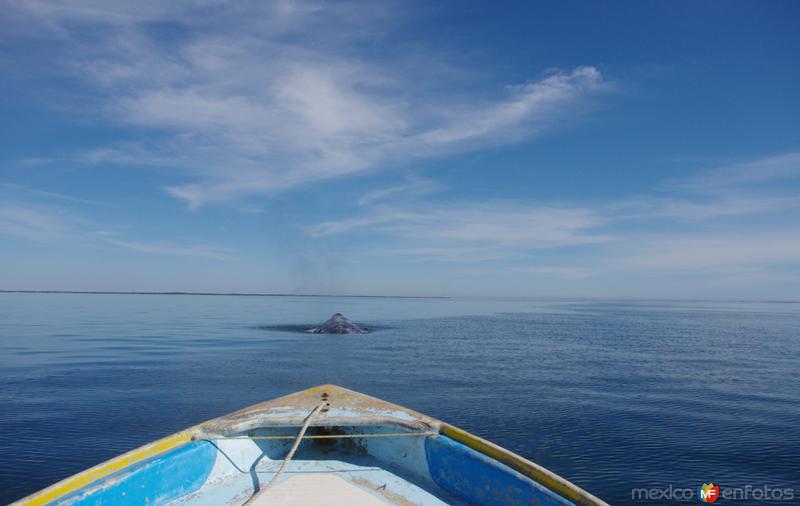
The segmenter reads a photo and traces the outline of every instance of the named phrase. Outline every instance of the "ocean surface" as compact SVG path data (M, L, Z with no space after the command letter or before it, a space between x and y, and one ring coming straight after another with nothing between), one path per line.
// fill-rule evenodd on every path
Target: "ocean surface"
M795 501L775 501L776 505L800 501L800 304L767 302L520 300L54 294L0 294L0 503L7 503L118 454L191 425L267 399L323 383L335 383L398 403L460 426L543 465L613 504L648 504L632 488L692 488L711 481L724 488L794 489ZM372 334L339 336L304 334L270 327L319 324L338 311L358 322L382 327ZM752 498L717 504L765 504ZM649 500L650 504L678 503L663 496Z

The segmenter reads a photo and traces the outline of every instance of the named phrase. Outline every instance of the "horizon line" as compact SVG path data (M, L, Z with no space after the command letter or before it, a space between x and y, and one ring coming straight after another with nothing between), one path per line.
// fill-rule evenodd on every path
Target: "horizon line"
M258 293L236 292L201 292L179 291L107 291L85 290L16 290L0 289L0 293L40 293L63 294L130 295L177 295L200 296L235 296L258 297L340 297L363 298L394 298L427 299L448 299L453 298L450 296L427 296L421 295L417 296L409 295L356 295L334 294L308 294L286 293Z

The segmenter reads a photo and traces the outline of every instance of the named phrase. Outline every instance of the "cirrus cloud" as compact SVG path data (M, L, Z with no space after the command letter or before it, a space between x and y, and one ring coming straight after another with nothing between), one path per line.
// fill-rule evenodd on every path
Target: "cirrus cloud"
M23 3L6 3L6 9L39 28L34 37L57 39L59 69L83 81L96 99L83 112L138 129L128 140L87 150L82 157L86 163L140 165L171 170L182 182L165 186L165 190L194 209L205 204L271 194L304 185L404 165L416 160L520 141L549 131L577 115L592 98L610 88L598 69L588 66L550 72L540 78L495 89L477 86L483 76L468 69L430 73L431 61L443 70L454 66L422 47L372 54L367 48L386 42L405 17L390 3L332 3L304 1L228 5L209 1L168 3L146 2L134 10L124 3L83 0L67 3L36 0ZM86 33L99 33L103 44L92 44ZM11 30L15 37L28 37L33 35ZM475 90L444 93L436 89Z

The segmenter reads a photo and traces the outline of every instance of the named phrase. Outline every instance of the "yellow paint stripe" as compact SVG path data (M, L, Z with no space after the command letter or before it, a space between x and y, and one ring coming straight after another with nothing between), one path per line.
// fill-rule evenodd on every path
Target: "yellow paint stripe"
M137 463L175 448L192 440L197 430L193 428L172 435L143 446L70 477L19 501L9 506L41 506L62 498L67 495L95 481L103 478Z
M452 425L442 422L440 433L500 462L530 478L563 497L580 505L595 506L609 506L605 502L546 469L490 442Z

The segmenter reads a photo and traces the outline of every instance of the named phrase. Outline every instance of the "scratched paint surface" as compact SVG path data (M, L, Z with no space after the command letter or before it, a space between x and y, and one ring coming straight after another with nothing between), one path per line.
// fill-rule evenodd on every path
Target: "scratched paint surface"
M631 487L696 486L710 480L800 489L800 367L800 304L752 303L493 300L429 300L0 294L0 435L0 503L8 502L106 459L196 423L315 384L336 383L410 407L483 436L554 471L613 504L632 504ZM336 310L359 322L386 326L373 334L339 337L268 331L263 326L324 321Z

